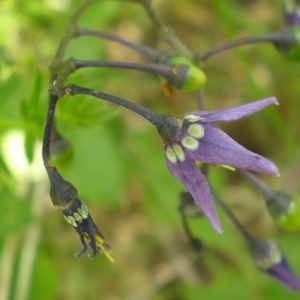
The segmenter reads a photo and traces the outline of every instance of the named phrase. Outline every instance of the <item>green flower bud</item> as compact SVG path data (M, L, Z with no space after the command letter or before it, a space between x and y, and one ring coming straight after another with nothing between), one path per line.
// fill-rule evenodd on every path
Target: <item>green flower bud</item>
M182 55L175 55L170 61L170 63L174 68L187 67L186 80L182 85L180 89L184 91L193 91L202 88L206 82L206 76L202 70L197 67L186 57Z
M274 218L274 220L279 227L289 231L295 231L300 230L300 203L299 199L294 197L290 197L290 199L286 212L281 214L278 216Z
M169 56L163 57L161 60L162 63L170 65L173 69L173 76L167 78L167 82L172 86L178 89L185 91L194 91L199 89L203 87L206 82L206 76L204 72L199 68L192 63L193 62L183 55L179 54L180 55Z

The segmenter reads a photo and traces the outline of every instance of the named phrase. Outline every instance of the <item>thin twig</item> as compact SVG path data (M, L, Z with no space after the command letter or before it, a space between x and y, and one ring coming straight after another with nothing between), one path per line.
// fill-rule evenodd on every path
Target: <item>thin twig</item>
M222 44L207 51L199 53L195 53L194 58L195 61L202 61L206 60L212 56L213 56L227 50L235 48L240 46L249 45L256 43L272 43L279 42L282 38L281 34L279 33L271 33L265 35L244 37L239 39Z
M174 76L174 72L172 67L170 66L166 66L158 64L139 63L135 62L121 61L103 61L83 60L73 60L75 65L77 69L87 67L103 67L131 69L138 70L158 75L164 77L169 77Z
M147 0L141 0L141 1L146 12L153 23L159 31L162 37L175 49L180 53L186 56L191 59L193 58L193 54L176 35L174 31L170 28L165 26L158 18L153 10L151 6L151 1Z
M162 54L158 51L146 46L140 45L124 39L118 36L108 33L97 30L93 30L84 28L77 28L76 31L77 35L82 36L92 36L101 38L118 43L134 50L144 55L149 58L150 58L151 61L157 61L161 55Z

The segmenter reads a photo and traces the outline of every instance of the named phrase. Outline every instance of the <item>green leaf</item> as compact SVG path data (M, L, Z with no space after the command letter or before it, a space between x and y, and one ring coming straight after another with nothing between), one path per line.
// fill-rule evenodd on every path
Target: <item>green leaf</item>
M28 131L27 131L25 135L24 145L26 158L27 158L29 162L32 162L34 157L34 148L35 142L37 137L32 134L32 132Z
M23 118L25 134L25 153L28 160L30 163L33 160L34 146L37 140L41 138L42 134L43 126L43 120L44 116L42 115L44 111L42 107L41 99L42 91L42 77L41 73L37 70L34 82L33 80L33 85L28 95L24 98L20 104L20 108L21 114Z
M53 263L53 256L47 256L40 252L37 258L33 275L32 280L31 293L28 299L37 300L41 299L48 300L57 299L59 290L64 291L65 287L63 282L59 282L60 278L60 274L57 273L56 264Z
M78 190L79 194L83 201L86 199L103 203L109 206L114 206L119 202L121 195L121 189L123 185L123 170L120 152L118 146L108 132L104 130L88 130L80 128L70 128L68 133L66 131L66 127L64 131L74 150L74 158L70 167L70 168L62 170L65 179L73 183Z

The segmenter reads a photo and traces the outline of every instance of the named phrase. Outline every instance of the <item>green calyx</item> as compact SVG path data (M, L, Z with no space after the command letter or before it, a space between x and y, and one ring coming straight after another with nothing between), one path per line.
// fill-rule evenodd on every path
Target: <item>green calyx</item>
M288 30L280 32L282 38L276 42L274 44L278 51L283 55L289 60L294 61L300 61L300 26L295 26Z
M173 67L173 76L167 79L168 83L178 89L185 91L194 91L200 89L205 85L206 81L206 75L201 69L194 65L192 61L185 56L180 54L169 57L162 60L164 64L165 63Z
M170 115L161 115L161 117L160 118L156 120L155 125L159 134L163 140L165 144L169 142L177 139L180 133L180 130L182 125L180 120Z

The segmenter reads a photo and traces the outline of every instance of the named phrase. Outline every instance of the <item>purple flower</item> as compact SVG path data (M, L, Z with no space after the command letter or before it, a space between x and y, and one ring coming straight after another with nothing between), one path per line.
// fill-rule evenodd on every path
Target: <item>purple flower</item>
M285 23L289 26L299 26L300 24L300 1L298 0L293 1L287 0L285 0L283 10Z
M225 165L230 167L250 170L265 173L279 175L276 165L267 159L246 149L233 140L212 122L219 121L230 122L252 114L271 104L278 104L277 100L273 97L224 110L212 111L198 111L187 114L182 120L177 120L176 125L166 122L165 125L158 129L165 142L165 154L166 164L169 170L175 177L179 179L193 197L195 202L202 210L209 220L216 231L221 233L222 229L214 204L208 182L197 166L195 161L216 165Z
M253 239L251 243L251 250L256 267L261 271L272 277L288 288L292 290L300 290L300 280L294 273L291 269L286 259L279 246L275 242L271 241L266 241Z

